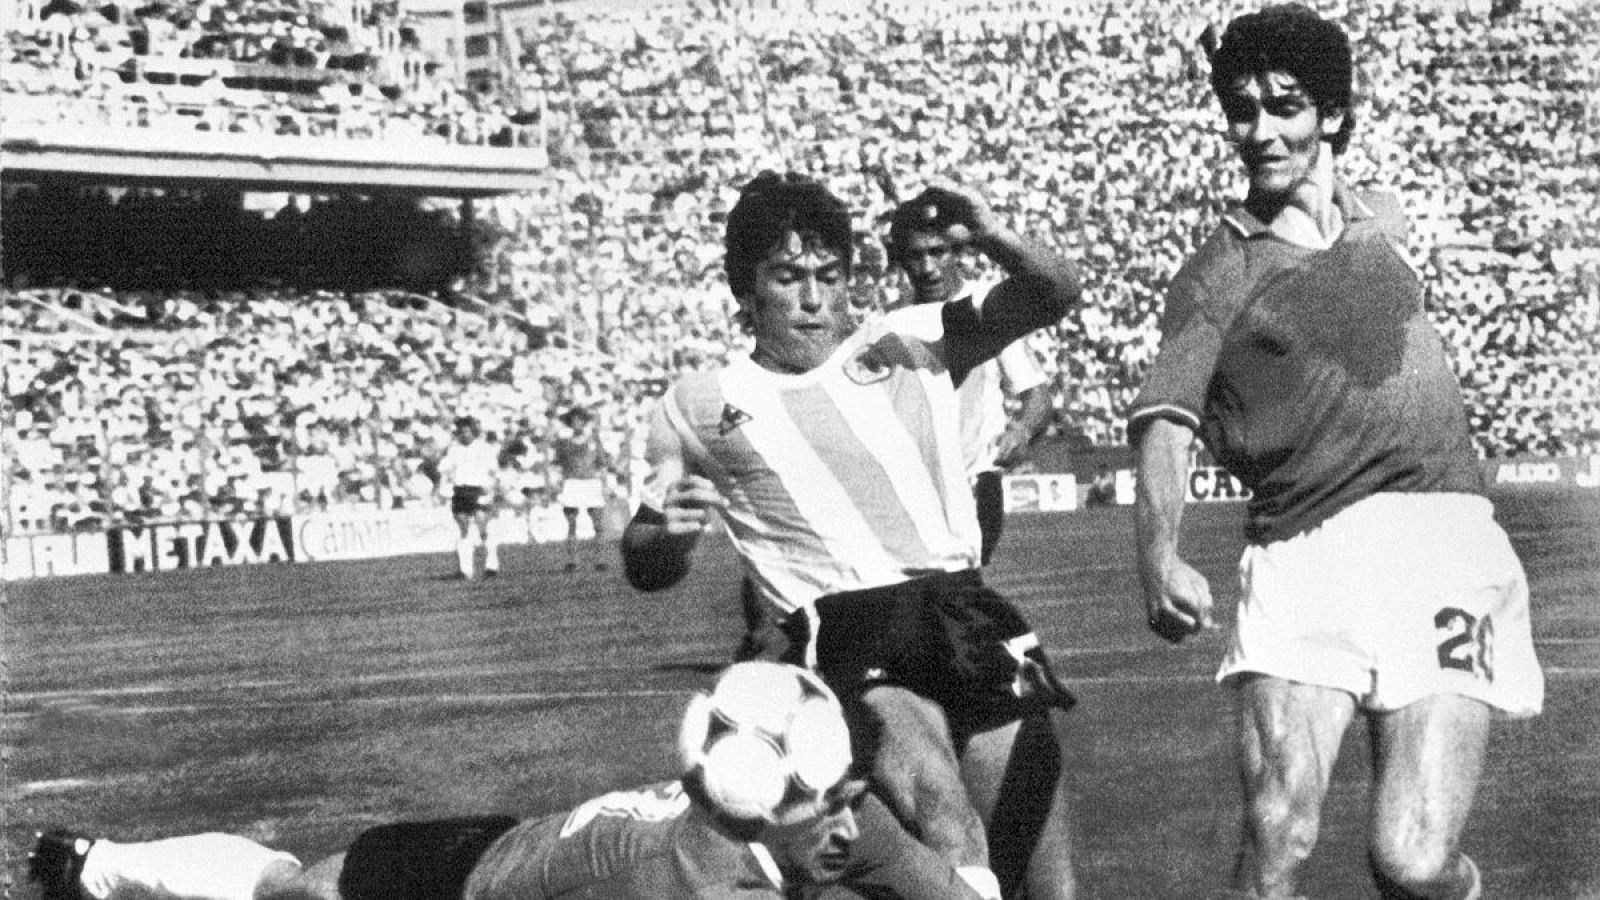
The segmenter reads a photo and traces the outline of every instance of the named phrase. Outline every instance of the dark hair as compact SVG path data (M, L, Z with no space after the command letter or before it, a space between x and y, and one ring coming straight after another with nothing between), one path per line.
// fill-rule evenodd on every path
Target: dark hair
M805 240L813 240L839 256L848 272L853 262L854 244L851 217L845 204L814 179L795 173L779 174L770 170L762 172L742 188L739 199L727 216L724 265L730 289L737 298L753 291L756 267L770 255L788 233L793 232Z
M971 225L973 214L971 203L965 198L950 191L939 188L927 188L910 200L897 206L891 219L886 250L891 261L898 262L898 248L905 246L913 234L941 233L954 224Z
M1341 129L1328 140L1337 155L1347 148L1354 125L1352 105L1353 65L1351 47L1342 27L1300 4L1290 3L1269 6L1231 21L1211 58L1210 83L1218 98L1230 90L1237 78L1275 71L1287 72L1300 82L1321 115L1337 110L1345 112Z

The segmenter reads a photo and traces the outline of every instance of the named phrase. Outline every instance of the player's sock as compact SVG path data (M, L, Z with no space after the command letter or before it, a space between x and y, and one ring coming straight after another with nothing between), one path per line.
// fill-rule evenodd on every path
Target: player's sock
M1456 891L1448 896L1448 900L1482 900L1483 895L1481 874L1475 862L1464 853L1458 853L1459 861L1454 868ZM1392 880L1369 859L1369 866L1380 894L1386 900L1424 900L1424 896L1408 889ZM1443 886L1436 882L1434 888Z
M476 549L478 545L476 537L467 536L459 539L457 545L458 564L460 575L470 578L474 573Z
M1470 857L1463 853L1460 858L1467 871L1467 883L1466 891L1461 896L1461 900L1482 900L1483 895L1481 873L1476 864Z
M497 572L500 567L500 561L498 553L499 542L491 539L486 539L484 544L485 548L485 560L484 565L486 574Z
M956 868L956 873L985 900L1000 900L1002 895L998 878L992 870L984 866L961 866Z
M145 842L121 844L103 840L94 842L86 859L80 882L86 895L97 900L124 900L128 898L149 898L153 900L250 900L264 872L274 863L283 862L298 866L296 858L241 837L216 832Z

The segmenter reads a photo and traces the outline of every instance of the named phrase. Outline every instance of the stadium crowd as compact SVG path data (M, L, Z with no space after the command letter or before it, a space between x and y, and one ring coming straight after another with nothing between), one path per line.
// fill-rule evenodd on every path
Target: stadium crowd
M395 12L394 5L355 0L310 5L267 2L220 3L209 0L162 0L138 6L110 0L97 6L70 0L7 0L7 38L0 60L8 118L42 123L324 138L334 140L372 140L524 146L532 141L516 108L455 83L447 69L420 49L417 34Z
M823 178L857 209L861 259L855 291L864 314L899 294L880 245L891 208L937 174L982 184L996 209L1081 260L1089 306L1029 342L1057 384L1055 433L1108 446L1125 442L1122 415L1154 354L1165 282L1213 224L1238 175L1207 109L1200 37L1222 11L1206 0L1069 3L994 0L955 4L673 4L623 15L552 16L524 39L515 97L536 97L551 164L545 189L482 201L477 213L506 236L493 248L491 305L442 304L396 290L339 292L273 284L223 289L104 289L91 278L65 288L59 271L24 290L8 233L6 331L38 336L5 353L12 529L84 528L125 520L279 511L295 504L432 503L429 462L445 444L451 417L470 411L502 442L511 503L546 502L545 450L556 415L575 404L595 409L613 458L630 460L642 404L677 369L720 360L744 348L717 257L722 222L740 183L759 168L797 168ZM1337 6L1367 68L1359 74L1358 140L1345 167L1361 184L1399 189L1414 225L1410 256L1431 284L1430 304L1465 384L1478 447L1483 455L1600 453L1600 74L1600 8L1561 0L1504 4L1354 0ZM70 50L78 32L51 26L52 40L10 40L4 96L58 94L112 104ZM186 18L181 43L253 54L267 43L206 40L252 21L248 3L162 14ZM476 114L518 118L523 111L462 91L449 103ZM315 44L310 33L262 12L267 31ZM413 114L410 100L373 98L380 116ZM92 42L127 24L85 30Z

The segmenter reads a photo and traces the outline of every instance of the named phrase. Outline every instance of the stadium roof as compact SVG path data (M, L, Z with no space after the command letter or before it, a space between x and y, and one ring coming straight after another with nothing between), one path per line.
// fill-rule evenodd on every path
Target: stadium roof
M543 148L506 148L451 144L441 140L345 139L108 127L101 125L15 121L8 116L0 140L0 168L7 179L48 176L99 184L147 185L226 185L244 190L322 192L343 190L461 197L484 196L528 190L540 184L548 162Z

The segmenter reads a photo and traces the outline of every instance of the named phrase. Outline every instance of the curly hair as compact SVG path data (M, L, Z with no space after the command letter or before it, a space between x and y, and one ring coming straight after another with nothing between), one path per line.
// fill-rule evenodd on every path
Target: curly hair
M1335 154L1344 153L1353 131L1355 118L1352 109L1353 62L1350 42L1342 27L1298 3L1269 6L1231 21L1211 57L1210 81L1214 94L1221 98L1239 78L1277 71L1293 75L1304 88L1321 115L1343 110L1344 120L1339 132L1328 139Z
M898 205L892 216L885 248L891 262L900 263L899 254L915 234L940 234L954 224L970 225L973 220L972 204L965 198L943 188L934 187L926 189L910 200Z

